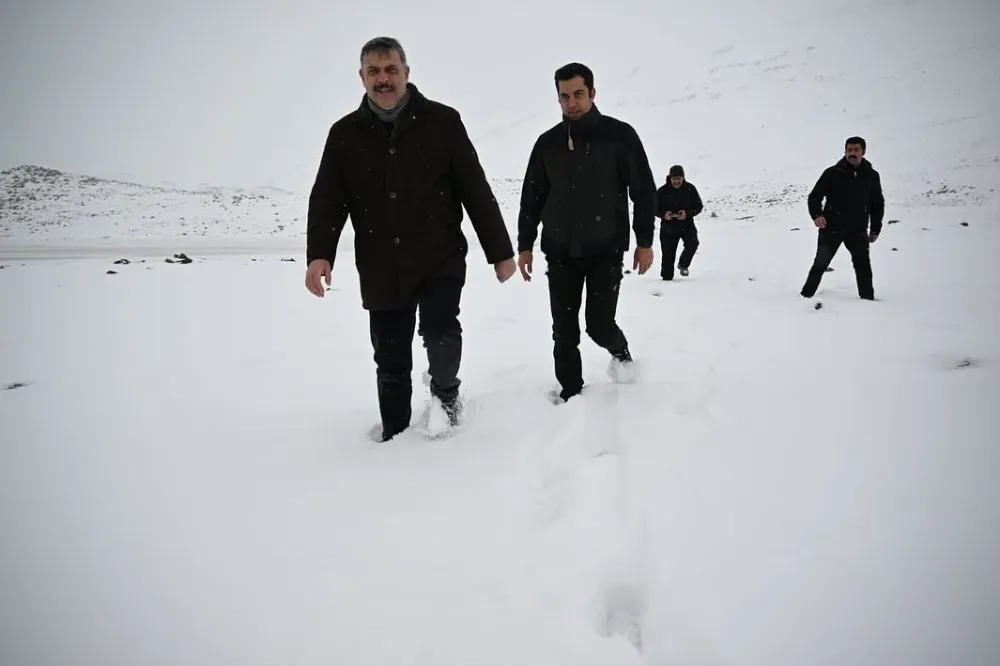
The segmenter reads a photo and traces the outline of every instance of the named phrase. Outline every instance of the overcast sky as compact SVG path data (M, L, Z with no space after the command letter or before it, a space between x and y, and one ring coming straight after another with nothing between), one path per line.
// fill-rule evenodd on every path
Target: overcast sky
M539 9L536 2L509 2L506 9L521 16L515 23L503 13L459 0L360 2L337 0L172 0L5 0L0 11L0 77L4 94L0 140L0 169L25 162L102 175L135 177L147 181L257 185L299 171L312 172L329 124L358 105L363 91L357 73L359 47L370 37L385 33L400 38L411 60L413 82L432 95L460 107L474 135L490 133L494 117L506 124L540 112L540 128L559 120L550 72L570 58L588 59L619 48L623 36L607 40L575 33L566 9L582 13L588 3L551 3L550 9ZM523 150L530 149L531 130L514 141ZM589 20L598 25L607 8L589 12ZM519 155L515 171L520 171L525 157Z
M657 1L637 2L516 0L494 5L457 0L350 2L339 0L5 0L0 7L0 168L29 163L102 176L126 177L149 183L309 186L329 124L358 105L363 92L357 73L359 46L373 35L396 35L408 51L414 81L427 95L460 108L490 175L520 177L533 140L560 117L551 77L554 68L571 60L585 61L597 71L598 104L659 91L666 97L685 95L687 85L710 81L709 68L745 58L748 47L764 54L781 50L783 36L794 30L828 50L854 47L877 63L887 43L934 45L933 27L900 36L898 19L883 13L883 25L873 23L871 4L859 0ZM837 13L839 7L853 8L856 33L846 35L815 12ZM742 133L740 106L721 106L713 132L732 126ZM665 107L636 121L644 127L682 117L679 107ZM793 93L791 113L802 113L819 102ZM675 127L676 147L692 140L690 127ZM658 171L673 160L661 150L654 155ZM943 26L955 10L937 7ZM907 6L910 0L885 0L881 5ZM764 6L785 7L773 17ZM991 0L968 0L984 9ZM735 52L715 54L735 42ZM865 99L852 99L851 106L865 106Z

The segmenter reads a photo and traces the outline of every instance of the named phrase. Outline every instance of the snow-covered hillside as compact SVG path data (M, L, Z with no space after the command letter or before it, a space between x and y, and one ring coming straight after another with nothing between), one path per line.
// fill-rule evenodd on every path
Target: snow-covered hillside
M38 166L20 166L0 173L0 243L10 248L47 242L81 241L86 245L109 241L134 242L153 239L179 239L183 237L203 246L206 239L243 240L264 238L287 239L304 237L307 195L265 187L246 190L216 187L193 190L145 185L67 173ZM515 202L520 181L513 179L493 179L492 185L506 213Z
M135 248L159 246L165 242L180 241L194 247L228 248L265 247L256 241L273 239L282 247L294 247L296 239L304 243L307 195L268 188L245 190L218 188L191 190L151 186L66 173L37 166L22 166L0 173L0 247L10 252L36 252L47 248L97 248L118 245ZM798 209L804 211L803 202L812 183L801 182L768 189L769 184L744 184L736 187L708 186L704 197L709 215L720 222L766 219ZM994 163L964 172L972 179L967 182L956 168L951 179L924 177L907 197L888 190L889 212L904 213L912 208L983 206L997 205L995 188L969 184L1000 176L1000 166ZM491 184L512 232L515 228L521 180L516 178L493 179ZM340 251L350 251L353 234L349 226ZM963 218L963 212L948 212Z
M712 209L722 220L766 216L789 209L803 211L803 197L823 168L839 158L845 137L859 133L869 141L869 158L882 174L890 212L929 206L1000 205L1000 131L993 117L1000 106L1000 5L989 0L962 0L942 12L937 5L909 0L871 4L857 0L817 3L770 0L758 3L690 3L681 8L643 7L650 20L634 22L622 34L612 31L595 44L571 48L539 42L536 60L509 58L502 27L520 23L517 12L491 16L491 31L480 36L484 49L501 39L505 48L490 55L504 63L494 74L504 95L488 99L447 79L454 63L438 63L446 53L414 24L399 35L410 49L413 80L429 95L460 108L510 224L514 225L520 179L534 138L558 120L559 112L551 82L551 70L570 59L582 59L595 69L598 108L634 124L643 139L657 178L662 180L671 164L682 163ZM0 175L0 240L6 244L55 240L191 236L298 238L304 231L305 200L329 124L355 107L362 91L354 76L321 109L308 108L308 122L280 132L309 136L298 153L281 159L261 152L258 162L271 165L268 175L246 183L247 189L162 187L151 179L145 184L125 183L38 167L16 168ZM590 8L595 19L617 26L617 7ZM211 138L188 138L191 163ZM555 9L537 6L530 15L542 22ZM663 21L686 28L662 34ZM537 27L519 26L524 41ZM262 183L283 185L285 190L254 186Z
M287 236L301 233L304 205L302 197L278 190L260 191L217 188L194 191L175 188L159 187L72 174L37 166L20 166L0 173L0 238L35 241L76 239L89 241L148 237L252 235Z

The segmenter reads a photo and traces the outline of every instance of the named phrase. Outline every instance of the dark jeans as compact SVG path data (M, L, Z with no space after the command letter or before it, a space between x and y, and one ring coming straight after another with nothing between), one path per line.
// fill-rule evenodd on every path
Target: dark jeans
M870 260L870 245L866 230L845 230L824 228L819 230L815 258L801 291L801 296L812 297L818 288L823 276L842 243L851 255L859 297L866 299L874 299L872 267Z
M552 320L553 352L556 377L562 388L563 399L581 392L583 385L581 356L579 350L581 334L578 315L586 292L585 320L587 333L595 343L619 358L627 354L627 339L616 322L619 287L623 276L622 253L609 256L581 259L571 259L555 256L547 257L547 272Z
M418 309L420 324L418 332L426 349L429 368L431 393L446 405L455 404L461 381L458 377L462 354L462 329L458 318L463 284L462 280L441 278L429 280L417 290L413 303L408 307L397 310L370 312L370 330L375 362L378 397L383 430L383 439L388 439L409 427L411 417L412 381L413 360L412 345Z
M662 256L661 263L661 277L665 279L672 279L674 274L674 266L679 243L683 240L683 250L677 263L680 268L688 268L700 244L698 237L697 229L693 220L683 221L664 221L661 226L660 235L660 240Z

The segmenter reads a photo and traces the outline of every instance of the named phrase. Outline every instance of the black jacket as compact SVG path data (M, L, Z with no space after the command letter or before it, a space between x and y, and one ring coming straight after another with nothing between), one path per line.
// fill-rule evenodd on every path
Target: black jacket
M543 253L574 257L623 253L629 249L630 237L628 199L634 204L634 231L638 247L652 247L655 230L656 185L642 143L633 127L624 122L602 114L594 107L576 122L564 117L562 122L539 136L530 155L522 189L518 222L518 251L532 250L541 222L542 228L540 247Z
M338 245L349 215L354 228L355 263L359 274L362 305L367 310L397 309L410 303L417 286L427 277L466 277L468 242L462 227L464 206L489 264L509 259L514 255L509 231L458 110L427 98L410 82L408 105L392 127L377 118L363 96L358 108L331 125L309 199L306 244L306 261L321 258L335 263Z
M865 158L856 170L843 157L835 164L825 169L808 196L808 209L812 220L823 215L830 230L867 231L870 219L871 233L881 233L885 204L879 174Z
M657 218L661 220L661 232L665 227L665 225L676 224L685 222L674 218L669 221L663 220L663 216L668 211L676 215L682 210L686 212L685 221L690 222L703 211L703 204L697 189L693 184L686 180L677 188L673 187L669 182L659 188L657 192L657 205L656 212Z

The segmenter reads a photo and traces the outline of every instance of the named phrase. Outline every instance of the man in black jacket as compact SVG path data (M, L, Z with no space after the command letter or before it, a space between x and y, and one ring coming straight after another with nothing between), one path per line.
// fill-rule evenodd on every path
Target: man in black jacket
M409 79L410 70L403 47L394 38L376 37L361 47L359 75L365 90L356 109L337 120L329 130L309 199L306 241L306 288L315 296L324 298L348 216L354 227L354 262L358 271L362 307L368 311L383 442L410 427L414 332L422 337L426 351L430 392L454 426L462 415L459 374L463 352L463 329L458 315L467 272L468 239L462 228L464 209L499 282L505 282L516 273L513 244L500 209L458 110L424 96Z
M698 191L694 185L685 179L684 168L680 165L673 165L670 170L667 181L657 192L657 217L662 220L660 228L661 258L661 278L668 281L674 278L674 264L679 241L683 241L684 248L677 264L682 276L688 276L691 262L700 244L694 218L703 211L703 204Z
M862 137L853 136L845 141L845 156L835 164L825 169L807 199L809 213L819 231L815 258L801 291L802 296L810 298L814 295L828 266L842 243L851 254L859 296L863 299L874 300L873 278L868 245L876 241L881 231L885 205L879 174L865 157L866 143Z
M593 72L583 64L571 63L556 70L554 78L563 115L562 122L539 136L531 151L522 190L518 226L518 265L525 282L531 279L534 243L542 223L540 247L546 258L551 312L555 374L561 386L559 397L564 402L583 389L579 317L583 291L586 287L585 329L594 342L612 354L609 374L617 381L630 381L632 358L625 335L615 321L625 253L630 245L628 198L632 198L636 244L633 266L642 275L652 266L655 222L656 187L644 148L633 126L599 112L594 103L595 94Z

